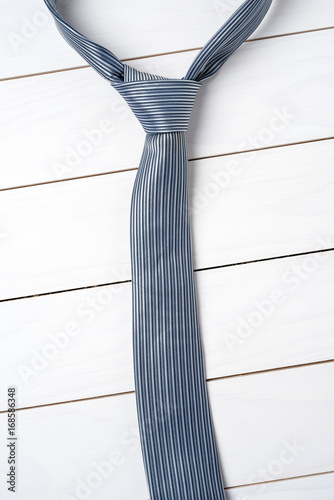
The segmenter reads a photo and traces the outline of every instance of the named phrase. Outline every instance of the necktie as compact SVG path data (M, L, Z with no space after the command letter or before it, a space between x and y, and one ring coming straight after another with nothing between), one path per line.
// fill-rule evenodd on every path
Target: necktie
M225 500L224 490L207 391L202 347L198 324L188 208L188 165L186 141L186 131L196 95L203 81L216 73L227 59L256 29L269 9L272 0L246 0L198 53L184 77L178 80L141 72L122 62L109 50L91 41L68 24L59 14L56 0L45 0L60 32L67 41L84 59L122 95L142 125L146 133L143 151L133 189L130 220L130 235L132 286L133 354L136 403L143 461L151 500Z

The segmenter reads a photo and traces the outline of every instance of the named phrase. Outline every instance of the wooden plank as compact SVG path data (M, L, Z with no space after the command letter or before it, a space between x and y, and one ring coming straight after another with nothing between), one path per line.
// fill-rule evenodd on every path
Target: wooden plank
M279 481L284 478L332 471L334 435L332 423L334 410L332 383L334 366L333 321L334 251L196 272L196 281L209 391L227 491L227 500L312 500L333 498L333 474ZM50 405L18 411L18 499L72 500L84 497L117 500L148 500L139 444L134 394L52 405L58 403L134 390L131 341L131 283L126 283L1 302L0 365L5 386L17 385L19 407ZM78 67L86 63L60 38L42 1L3 0L1 26L3 35L2 62L0 91L3 103L1 116L2 158L0 190L136 168L145 134L123 101L91 68L14 80L18 76ZM330 164L334 140L324 141L195 161L190 164L190 199L196 268L205 268L333 247L333 170ZM129 279L129 207L134 171L0 192L0 252L0 300ZM215 78L205 83L198 96L188 134L190 159L333 137L333 120L329 118L333 103L333 28L320 31L245 43ZM64 0L68 18L92 38L111 47L122 59L201 47L242 0L185 1L157 7L153 0L138 3L82 0L79 7ZM276 3L252 38L280 35L298 31L320 30L334 24L334 8L330 0L319 0L316 11L312 0ZM172 77L182 77L198 51L130 60L136 68ZM1 447L0 471L5 479L7 447ZM10 498L4 480L0 487L0 498ZM0 396L0 409L6 408L6 390ZM285 365L316 364L281 370ZM6 414L0 414L0 424L6 429ZM270 483L245 487L237 486L264 481ZM100 470L110 459L109 474Z
M323 472L331 469L333 463L334 435L332 423L334 416L333 392L331 380L334 374L334 364L319 365L232 378L208 383L209 394L222 465L225 486L230 487L255 482L264 475L271 480ZM134 394L24 410L18 414L19 452L20 462L19 479L24 488L19 488L16 495L18 500L33 500L40 498L71 500L79 497L77 488L87 486L97 499L124 500L147 500L148 496L141 459ZM0 451L1 457L1 473L4 478L5 457L8 450L3 446ZM110 461L108 477L102 477L101 464ZM6 413L0 415L0 425L5 428ZM98 470L101 477L91 475ZM4 481L0 488L4 492Z
M334 136L334 128L331 112L334 100L332 88L333 74L334 30L322 31L247 43L233 55L215 77L203 83L196 100L188 132L189 158L197 158L305 141ZM4 82L0 84L2 107L0 126L3 143L0 187L5 188L132 168L136 168L139 162L145 134L141 126L122 97L90 68ZM134 61L133 65L138 68L172 77L182 77L194 56L193 52L171 55Z
M190 163L190 206L192 218L195 268L204 268L333 247L333 171L331 159L333 140L259 151L254 155L244 154L231 157L212 158ZM0 192L0 209L3 216L1 229L2 239L0 250L1 299L5 299L121 281L130 279L129 222L130 201L135 171L74 180Z
M322 474L318 476L313 476L272 482L254 486L236 488L226 490L226 500L313 500L316 498L323 500L332 500L334 496L334 473Z
M67 20L88 36L111 49L121 58L129 58L199 47L203 46L214 33L242 2L242 0L215 0L209 3L202 0L175 0L157 5L154 0L146 0L139 4L133 1L113 3L103 0L80 0L80 9L75 2L67 2L62 8ZM3 37L0 78L4 78L80 66L86 63L60 37L42 0L32 0L28 2L21 0L2 0L2 12L0 27ZM269 36L326 27L334 25L334 10L331 0L319 0L315 10L313 0L294 0L294 2L275 2L267 16L251 38Z
M324 254L287 258L195 273L198 297L200 325L206 362L206 377L212 378L333 359L334 351L332 298L334 294L334 252ZM5 302L0 304L1 328L0 366L3 372L2 381L18 386L20 408L118 393L134 390L132 355L131 312L131 283L116 285ZM0 409L6 409L6 395L3 390L0 396ZM303 279L297 276L302 269Z

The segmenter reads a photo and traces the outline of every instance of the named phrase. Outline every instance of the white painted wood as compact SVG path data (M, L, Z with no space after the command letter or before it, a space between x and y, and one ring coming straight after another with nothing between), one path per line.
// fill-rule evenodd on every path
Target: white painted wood
M242 2L241 0L215 0L208 2L201 0L173 0L158 3L154 0L117 2L109 2L105 0L80 0L80 2L67 2L62 8L66 17L75 27L95 41L104 45L114 52L121 58L129 58L199 47L203 46L214 33ZM0 79L78 66L86 63L60 37L42 0L1 0L1 13L0 28L2 35ZM267 36L321 28L334 25L334 10L331 0L319 0L315 8L313 0L276 0L267 16L251 38Z
M244 154L198 161L190 163L190 208L192 213L194 264L196 269L333 247L333 175L331 156L334 141L322 141L300 145L260 151L255 155ZM1 286L0 297L4 299L120 281L130 278L129 225L130 200L135 171L120 173L0 192L1 229L0 266Z
M200 318L208 378L229 377L208 383L226 487L333 470L333 362L243 376L247 372L333 359L333 252L209 270L196 273ZM333 153L333 140L190 162L190 199L196 268L209 267L333 247L333 170L329 160ZM110 175L0 192L0 297L4 299L129 279L129 213L131 190L135 172ZM204 84L197 99L188 133L189 157L193 158L333 137L333 29L245 43L215 77ZM2 384L0 409L5 409L6 386L16 384L20 408L133 390L131 339L131 285L126 283L1 303L0 367ZM87 68L7 81L0 83L2 156L0 189L136 168L145 133L117 93L91 69ZM19 463L18 500L74 500L78 480L86 481L104 459L114 460L114 469L88 497L104 500L148 500L140 452L134 394L130 394L18 411ZM171 1L159 6L152 0L141 3L80 0L80 6L65 1L67 14L76 26L124 59L201 47L242 0ZM1 0L1 79L80 66L86 64L61 38L41 1ZM331 0L276 1L253 39L333 26L334 10ZM333 499L333 474L250 487L227 489L228 500L326 500ZM171 77L182 77L198 51L129 61L136 68ZM20 368L41 352L50 359L39 358L39 366L25 385ZM6 478L6 446L0 448L0 474ZM9 498L5 483L0 483L0 498ZM69 151L78 151L74 164L67 164ZM0 414L0 427L6 429L6 414ZM12 34L22 43L15 51ZM295 442L295 456L288 451ZM267 302L280 301L275 307Z
M332 89L333 74L334 30L323 31L257 41L245 44L229 59L217 75L204 82L196 100L188 132L189 157L194 158L330 137L334 135L332 115L334 96ZM126 103L113 88L90 68L2 82L0 88L2 107L0 126L2 142L2 166L0 174L0 188L11 187L137 167L143 146L144 131ZM182 77L195 55L194 51L134 61L133 65L138 68L171 77Z
M334 339L333 332L334 314L332 300L334 293L334 251L330 253L281 259L195 273L198 296L200 324L206 363L206 376L211 378L326 360L334 358ZM122 284L0 303L1 328L0 355L1 378L6 385L13 384L18 387L20 408L118 393L134 390L132 352L131 315L131 283ZM6 410L6 393L0 393L0 410ZM304 278L297 277L301 270Z
M208 383L209 394L222 465L225 486L229 487L258 481L263 474L272 479L292 477L331 470L333 462L334 434L332 422L334 417L333 391L331 381L334 374L334 363L226 379ZM16 495L17 500L33 500L40 498L67 500L77 498L75 490L78 485L96 479L98 487L93 490L95 499L126 500L147 500L148 496L139 447L134 394L25 410L18 413L18 422L20 465L20 486ZM114 460L115 465L107 478L90 475L104 462ZM0 473L4 478L6 449L3 445L0 450ZM0 425L5 429L5 414L1 414ZM4 494L4 481L0 491Z
M268 483L254 486L236 488L226 490L226 496L227 500L313 500L317 499L326 500L332 500L334 496L334 473L322 474L318 476L312 476Z

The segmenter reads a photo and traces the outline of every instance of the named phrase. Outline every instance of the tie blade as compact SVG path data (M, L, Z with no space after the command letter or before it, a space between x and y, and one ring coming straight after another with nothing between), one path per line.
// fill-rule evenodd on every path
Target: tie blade
M147 134L146 140L133 191L131 207L131 251L133 294L133 336L134 370L138 419L144 463L151 500L225 500L224 493L207 391L203 353L198 324L188 205L188 167L185 132L173 132L161 134Z

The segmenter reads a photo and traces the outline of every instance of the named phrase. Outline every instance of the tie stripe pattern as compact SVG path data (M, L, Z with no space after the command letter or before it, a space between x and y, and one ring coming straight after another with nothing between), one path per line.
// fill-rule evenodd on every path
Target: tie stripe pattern
M203 81L216 73L232 53L245 41L260 24L270 7L272 0L246 0L218 30L199 52L189 68L184 78L190 80ZM124 65L110 50L92 41L68 24L60 14L57 0L43 0L53 16L60 33L71 46L104 78L112 84L123 81Z
M224 495L206 388L202 349L198 326L188 210L188 169L185 132L175 132L147 135L133 191L131 207L131 252L132 260L134 361L138 418L144 462L151 499L223 499Z
M213 36L200 51L192 63L185 77L186 78L202 81L210 77L216 73L230 56L253 32L259 25L266 14L273 0L248 0L242 4L226 22Z
M183 79L171 79L139 71L121 62L110 51L92 42L67 24L58 12L56 0L44 0L54 17L60 33L125 99L147 132L132 195L130 218L130 233L132 284L133 347L135 390L141 446L147 482L151 500L225 500L224 489L207 390L203 352L198 324L197 304L194 280L190 224L188 208L188 167L186 133L193 104L202 81L216 73L225 61L257 27L270 7L271 0L246 0L198 53Z
M104 78L112 83L116 83L123 80L123 64L112 52L100 45L90 40L85 36L76 30L65 21L58 11L58 3L62 4L56 0L44 0L46 5L52 14L56 24L57 29L67 42L70 45Z
M179 79L169 79L137 71L124 64L124 82L114 85L114 87L122 96L127 102L130 107L147 133L158 133L187 130L191 112L197 92L202 83L191 80Z

